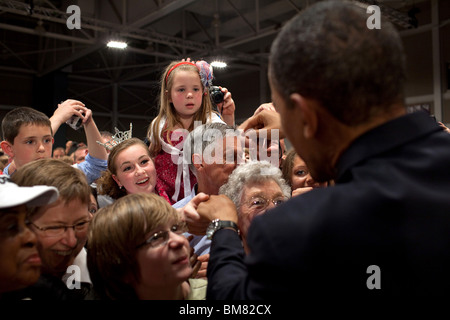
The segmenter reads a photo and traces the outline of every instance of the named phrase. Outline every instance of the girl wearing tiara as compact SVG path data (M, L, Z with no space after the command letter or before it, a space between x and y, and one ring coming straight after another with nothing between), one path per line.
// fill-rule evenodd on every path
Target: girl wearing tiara
M223 122L234 126L234 116L235 106L230 92L225 88L220 88L224 94L224 102L217 105L220 114L213 111L209 90L213 78L212 69L209 64L204 61L191 62L190 59L172 62L166 69L161 79L160 104L159 114L152 122L149 127L148 133L150 144L150 153L154 160L157 174L156 190L158 194L162 196L171 204L189 195L196 182L196 178L190 171L187 163L182 162L182 155L183 143L188 133L194 129L195 122L202 124L210 122Z
M107 169L103 172L101 177L97 180L98 196L101 208L128 194L143 193L155 193L156 177L156 172L146 144L138 138L128 138L120 142L116 142L114 146L108 150L112 151L109 153Z

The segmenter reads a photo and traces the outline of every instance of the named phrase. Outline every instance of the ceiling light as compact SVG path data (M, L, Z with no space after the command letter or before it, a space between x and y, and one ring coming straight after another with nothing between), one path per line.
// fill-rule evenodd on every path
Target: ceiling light
M107 44L108 47L112 48L125 49L127 47L127 43L122 41L109 41Z
M225 62L221 61L213 61L212 63L211 61L211 66L214 67L219 68L223 68L227 67L227 64Z

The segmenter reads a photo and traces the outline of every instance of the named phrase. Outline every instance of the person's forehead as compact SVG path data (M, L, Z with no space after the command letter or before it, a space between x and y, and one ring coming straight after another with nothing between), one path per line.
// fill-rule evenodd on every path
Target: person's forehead
M126 161L130 161L134 160L139 159L145 156L148 156L148 152L147 149L142 146L143 145L134 144L123 150L118 153L115 160L116 164L120 165L122 163Z
M80 199L75 199L68 201L66 201L61 198L55 202L49 205L44 206L40 207L34 216L34 219L44 222L53 223L72 223L88 216L88 209L89 203L85 203Z
M173 78L173 84L179 84L182 82L189 81L189 82L194 80L197 81L197 79L199 84L200 82L200 78L197 72L196 72L192 70L176 70L176 71Z
M8 208L0 209L0 221L5 218L9 217L10 216L16 216L22 213L27 213L27 208L25 204L21 204L23 205L20 205Z
M301 166L306 166L306 164L304 160L297 154L297 156L296 154L293 160L293 165L294 167Z
M250 182L245 185L245 190L249 193L258 193L272 195L272 194L277 192L281 192L281 188L275 180L269 178L266 180L254 182Z
M49 126L38 124L25 124L20 126L19 130L18 135L23 136L35 136L39 134L40 135L51 135L51 130Z

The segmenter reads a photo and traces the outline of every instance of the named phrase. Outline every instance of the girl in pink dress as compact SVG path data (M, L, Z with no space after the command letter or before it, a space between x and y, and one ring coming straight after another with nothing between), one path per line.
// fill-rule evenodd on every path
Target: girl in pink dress
M162 196L171 204L189 195L196 182L196 178L189 169L188 164L183 162L182 150L184 141L189 133L194 129L194 125L199 125L210 122L223 122L230 125L234 125L234 116L235 106L230 92L225 88L220 88L224 94L224 101L217 106L220 111L220 115L213 111L209 90L213 78L211 66L204 61L192 62L188 59L184 61L174 61L166 68L161 80L160 105L159 113L149 126L148 134L150 143L150 153L154 160L157 175L156 190L158 194Z

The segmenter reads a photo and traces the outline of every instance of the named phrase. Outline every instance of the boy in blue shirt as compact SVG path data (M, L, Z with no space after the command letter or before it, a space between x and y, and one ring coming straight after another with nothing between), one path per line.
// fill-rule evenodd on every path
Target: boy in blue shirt
M3 140L0 144L5 153L12 159L11 163L3 170L4 174L11 175L18 169L27 163L39 159L52 157L52 147L54 142L53 133L57 131L61 124L67 121L74 115L78 116L82 119L82 123L85 131L89 153L86 157L86 161L74 166L83 171L86 175L89 184L95 181L107 167L107 154L105 149L95 141L101 141L101 136L92 116L92 111L79 101L70 99L60 104L50 119L43 113L31 108L25 107L15 108L6 114L2 121Z

